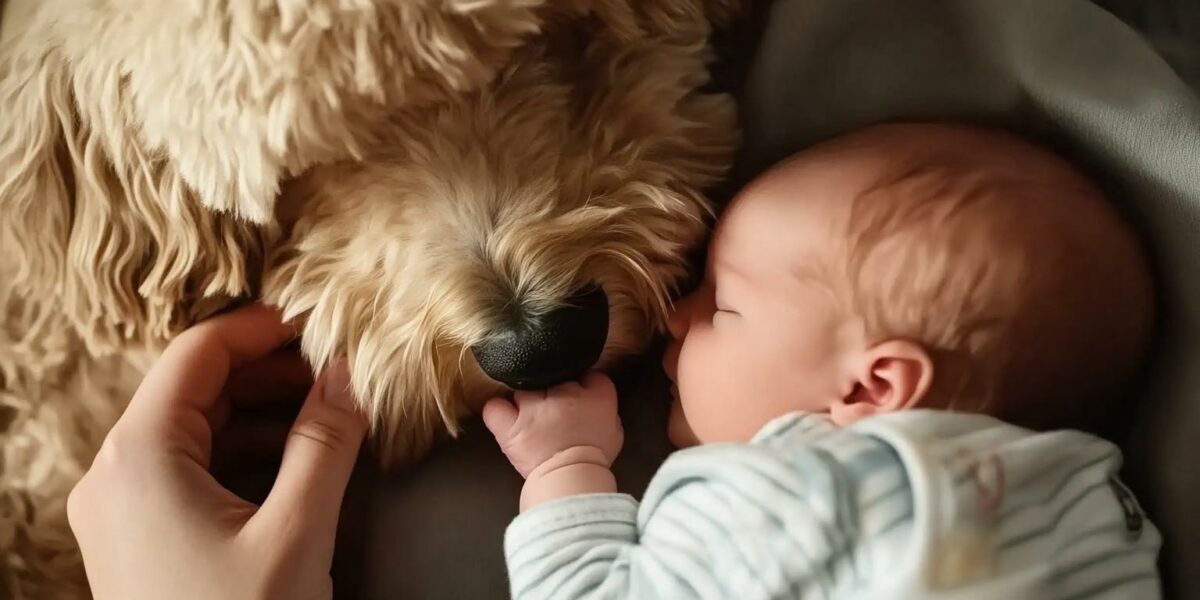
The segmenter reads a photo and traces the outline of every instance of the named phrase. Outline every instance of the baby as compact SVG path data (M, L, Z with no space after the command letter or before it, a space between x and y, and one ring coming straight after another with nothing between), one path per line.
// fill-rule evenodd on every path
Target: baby
M1092 426L1135 374L1150 337L1153 301L1145 255L1094 184L1056 156L1003 132L951 124L896 124L870 127L806 150L756 179L735 198L714 233L704 284L676 306L664 368L675 385L668 435L681 448L657 472L641 503L617 492L610 466L623 444L613 385L599 373L550 390L489 401L483 419L525 481L520 514L507 530L505 546L513 597L518 598L1072 598L1149 598L1161 595L1155 562L1161 537L1116 475L1122 458L1113 444L1069 427Z

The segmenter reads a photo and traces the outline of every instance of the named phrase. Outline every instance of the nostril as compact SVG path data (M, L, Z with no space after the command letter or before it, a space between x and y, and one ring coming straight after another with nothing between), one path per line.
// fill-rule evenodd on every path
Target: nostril
M519 315L480 344L472 347L472 351L482 370L492 378L515 389L540 389L579 377L596 363L602 352L607 339L608 327L608 299L600 286L589 286L565 300L560 307L542 315Z

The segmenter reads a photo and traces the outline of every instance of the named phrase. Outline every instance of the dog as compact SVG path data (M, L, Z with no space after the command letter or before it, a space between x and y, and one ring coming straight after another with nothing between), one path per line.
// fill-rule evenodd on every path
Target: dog
M315 369L344 358L381 462L398 467L419 458L493 394L557 384L643 348L663 323L676 289L687 273L686 253L702 240L713 212L703 191L724 177L738 139L732 99L706 90L710 28L737 15L738 3L718 0L450 0L304 0L288 2L8 0L0 30L0 275L0 490L0 572L8 597L79 597L87 594L77 550L65 520L65 499L157 352L184 327L251 298L279 306L301 333L301 349Z

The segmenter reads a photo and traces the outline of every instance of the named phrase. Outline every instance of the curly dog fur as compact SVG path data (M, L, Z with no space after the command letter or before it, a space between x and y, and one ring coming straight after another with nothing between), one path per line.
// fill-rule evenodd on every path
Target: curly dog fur
M302 349L315 369L344 356L381 460L394 464L418 458L485 398L505 388L483 374L469 350L495 329L505 307L517 303L533 314L552 310L582 284L599 283L608 295L610 327L601 363L642 348L663 318L686 268L685 252L702 238L711 209L701 191L723 175L736 142L734 110L728 97L704 92L710 26L732 16L736 2L715 0L271 0L251 2L220 0L8 0L0 27L0 322L0 574L9 597L52 598L86 596L81 567L63 512L66 496L156 352L183 327L246 299L259 298L282 307L302 330Z

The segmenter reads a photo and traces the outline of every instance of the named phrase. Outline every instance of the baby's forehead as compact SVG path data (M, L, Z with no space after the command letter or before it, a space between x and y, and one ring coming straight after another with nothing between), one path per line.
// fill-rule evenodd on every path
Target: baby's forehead
M934 125L880 126L838 138L803 151L769 169L741 190L720 221L712 250L715 259L728 262L766 262L805 273L813 263L837 263L853 251L855 234L876 219L881 230L906 223L906 214L922 211L936 205L961 206L974 195L1015 196L1029 192L1031 187L1085 186L1090 184L1062 159L1011 134L968 126ZM971 220L946 220L945 227L988 227L987 215ZM1035 218L1036 209L1005 218ZM1011 212L1011 205L1000 212Z
M740 246L767 246L779 251L787 249L794 252L815 250L806 241L835 237L843 226L853 200L881 182L889 170L889 159L886 155L865 153L833 155L802 153L773 167L740 190L719 221L714 246L736 249ZM832 249L828 243L821 248Z
M844 218L835 211L836 203L815 200L817 194L827 198L833 192L817 187L805 189L785 187L780 188L766 187L752 190L748 189L735 200L721 219L709 250L709 268L713 275L723 275L728 279L743 279L754 282L759 289L770 290L793 284L799 275L808 274L814 265L827 264L844 250L838 240L839 233L844 226ZM802 198L791 195L799 192L815 194Z
M958 124L891 124L869 127L814 146L785 159L756 178L738 194L730 218L772 218L801 224L814 219L843 218L856 202L869 195L911 200L1029 186L1090 189L1095 185L1058 155L1005 131Z

